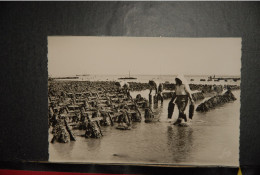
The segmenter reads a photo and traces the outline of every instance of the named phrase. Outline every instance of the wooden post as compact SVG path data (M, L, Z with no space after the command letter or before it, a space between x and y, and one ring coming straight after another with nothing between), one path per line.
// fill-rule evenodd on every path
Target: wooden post
M152 104L152 96L153 95L149 94L149 104Z
M154 104L158 104L158 95L156 93L154 96Z
M72 141L76 141L75 137L72 132L68 125L66 120L64 118L64 124L65 122L66 129L68 132L70 136L70 140Z

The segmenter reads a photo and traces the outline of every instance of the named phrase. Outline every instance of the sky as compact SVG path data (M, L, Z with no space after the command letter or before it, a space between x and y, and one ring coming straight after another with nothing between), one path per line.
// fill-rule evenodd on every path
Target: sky
M96 74L119 75L128 75L130 70L131 75L174 75L178 74L191 75L240 75L241 63L241 48L242 38L181 38L159 37L99 37L77 36L48 36L48 72L49 76L74 76L77 74Z

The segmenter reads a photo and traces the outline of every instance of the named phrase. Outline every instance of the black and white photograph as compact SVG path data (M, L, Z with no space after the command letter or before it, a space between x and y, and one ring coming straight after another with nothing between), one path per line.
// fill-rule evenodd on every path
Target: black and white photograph
M208 166L239 166L239 147L241 60L242 39L229 37L223 38L191 38L157 37L79 36L48 36L48 101L49 149L49 162L104 163L130 164L167 165Z

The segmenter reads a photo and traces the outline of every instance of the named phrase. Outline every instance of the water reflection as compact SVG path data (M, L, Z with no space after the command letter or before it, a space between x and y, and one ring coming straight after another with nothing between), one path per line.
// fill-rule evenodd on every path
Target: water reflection
M192 127L186 127L172 126L168 126L167 131L167 144L169 151L172 155L173 161L175 161L177 163L187 161L187 159L191 157L191 152L193 144L193 132Z
M52 150L56 152L55 156L56 156L58 157L54 157L58 159L64 159L61 157L71 157L73 153L72 153L76 143L75 141L72 141L68 143L58 143L52 144L53 146L52 148L54 149Z
M155 105L151 106L152 112L153 110L154 118L159 119L156 121L161 121L162 115L161 115L163 112L163 107L161 104L160 106L157 104L153 104Z
M239 153L239 127L240 91L233 91L238 100L232 103L228 103L206 113L201 113L195 112L191 126L187 127L183 127L173 126L167 119L167 109L169 100L164 101L164 107L159 103L157 106L152 104L151 108L154 112L156 116L160 118L160 122L150 123L145 123L144 120L139 123L133 123L132 129L127 131L116 130L114 126L102 127L102 131L105 136L100 139L87 139L83 137L77 137L77 141L64 144L59 143L49 144L50 160L55 161L73 161L78 160L95 162L126 163L130 162L135 163L139 162L184 164L201 165L238 165ZM171 121L174 122L177 117L178 110L176 110ZM74 130L75 135L82 135L85 131L78 131ZM149 92L145 94L139 93L146 97ZM142 116L144 116L144 110L141 110Z
M101 140L103 139L93 139L95 138L87 140L87 149L90 151L99 150L101 145Z

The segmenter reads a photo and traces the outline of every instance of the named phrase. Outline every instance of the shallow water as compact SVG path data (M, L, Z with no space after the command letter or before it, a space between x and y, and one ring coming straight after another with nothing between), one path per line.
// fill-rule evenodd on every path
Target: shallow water
M152 163L150 164L164 163L190 165L216 165L239 166L239 134L240 100L240 91L232 91L238 100L223 105L206 113L200 113L195 111L192 123L189 127L183 127L173 126L172 122L176 120L177 116L177 110L176 107L170 124L167 119L167 109L169 100L164 100L164 103L154 110L160 118L160 122L154 123L144 123L144 119L141 123L134 123L132 129L124 131L115 129L116 126L101 127L104 136L100 139L87 139L80 136L85 131L74 131L77 137L77 141L64 144L61 143L49 144L49 160L53 162L87 162L120 163ZM146 98L148 91L132 92L133 98L139 93ZM197 101L196 105L200 104Z

